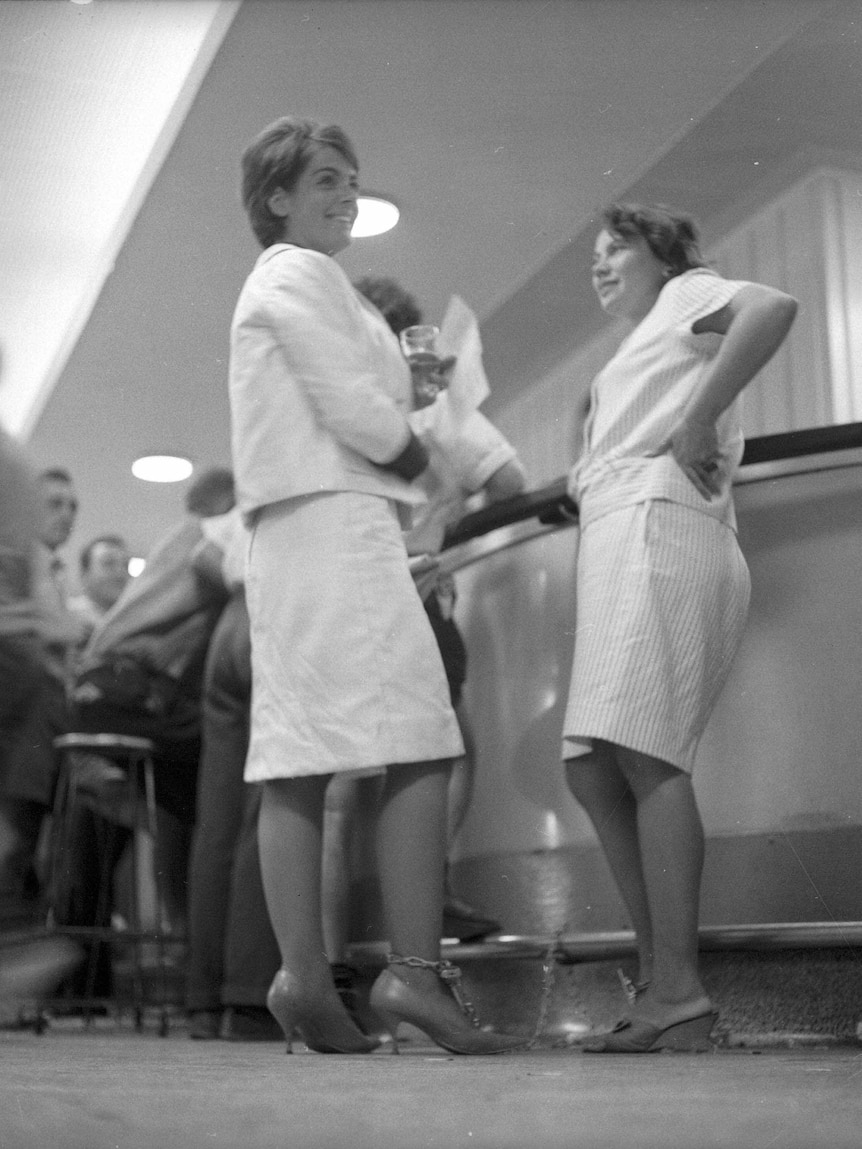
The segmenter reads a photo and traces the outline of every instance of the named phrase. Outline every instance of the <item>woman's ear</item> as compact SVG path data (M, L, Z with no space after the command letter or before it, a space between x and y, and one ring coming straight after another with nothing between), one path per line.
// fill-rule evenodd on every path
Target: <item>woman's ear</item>
M285 218L289 215L291 197L283 188L279 187L267 198L266 203L271 213L278 217Z

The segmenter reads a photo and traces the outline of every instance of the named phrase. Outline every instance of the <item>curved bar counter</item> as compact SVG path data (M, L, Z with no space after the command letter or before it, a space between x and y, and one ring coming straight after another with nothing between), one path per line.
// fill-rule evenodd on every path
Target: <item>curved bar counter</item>
M738 947L758 937L794 946L862 943L862 704L862 563L862 423L758 438L748 442L735 493L741 546L751 568L753 589L747 633L727 685L702 741L694 777L707 837L702 909L703 945ZM604 938L606 956L624 950L629 924L590 826L565 786L560 761L560 735L572 653L578 516L561 480L542 489L470 515L448 537L443 564L457 574L459 622L470 654L465 699L476 734L478 769L472 805L456 846L453 868L458 891L504 923L508 934L526 944L557 935L588 953Z

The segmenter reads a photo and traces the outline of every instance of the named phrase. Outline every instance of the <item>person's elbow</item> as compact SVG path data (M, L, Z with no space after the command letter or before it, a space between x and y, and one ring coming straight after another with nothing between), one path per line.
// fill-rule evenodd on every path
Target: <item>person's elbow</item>
M778 319L781 324L785 326L786 330L790 329L797 315L799 304L796 298L784 292L778 292L777 297L773 305Z
M510 459L493 473L485 484L485 490L488 501L496 502L522 494L526 486L526 472L518 459Z
M782 337L789 331L795 319L798 309L798 300L789 294L776 288L761 287L757 295L752 298L752 304L763 320L767 320L776 332L780 333Z

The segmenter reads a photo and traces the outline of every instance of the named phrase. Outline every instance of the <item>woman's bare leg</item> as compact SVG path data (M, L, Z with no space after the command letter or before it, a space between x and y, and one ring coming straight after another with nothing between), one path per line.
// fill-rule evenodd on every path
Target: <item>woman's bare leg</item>
M638 981L645 982L651 980L653 964L653 927L642 865L635 796L617 762L616 748L610 744L597 741L591 754L565 760L566 775L569 788L592 822L619 891L627 908L637 940L639 963Z
M654 758L617 748L618 761L636 800L641 862L649 903L653 935L653 965L651 986L643 998L642 1014L659 1016L668 1007L699 1001L706 1006L708 1002L698 969L698 938L700 887L704 856L703 829L689 775L670 765Z
M259 845L262 879L269 913L282 958L282 968L276 975L266 1001L290 1040L293 1029L298 1028L310 1048L326 1053L366 1053L376 1048L377 1040L367 1037L354 1024L336 990L324 940L321 885L324 799L330 776L308 776L264 783L259 819Z
M322 925L326 951L330 964L345 962L349 931L350 877L352 870L350 863L351 842L356 820L359 781L348 774L334 776L327 791L324 809L322 848Z
M258 825L261 871L267 907L282 957L283 966L314 991L331 980L323 934L321 899L322 834L324 801L329 775L305 776L264 782Z
M434 961L439 959L447 836L447 792L451 763L447 760L396 765L388 770L378 822L378 856L382 896L392 951Z
M392 953L439 962L447 847L447 819L448 789L451 763L449 759L397 765L388 769L378 822L378 864L386 923ZM441 998L441 1007L458 1015L454 1000L434 971L398 965L398 977L422 992Z

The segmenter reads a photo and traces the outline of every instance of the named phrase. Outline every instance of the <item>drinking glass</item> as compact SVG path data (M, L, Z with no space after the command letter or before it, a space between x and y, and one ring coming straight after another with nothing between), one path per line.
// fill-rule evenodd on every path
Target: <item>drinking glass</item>
M446 385L446 378L440 373L441 360L436 347L436 342L439 335L439 329L436 325L425 324L409 326L400 332L399 339L402 351L410 365L416 409L420 409L433 403L439 393Z

